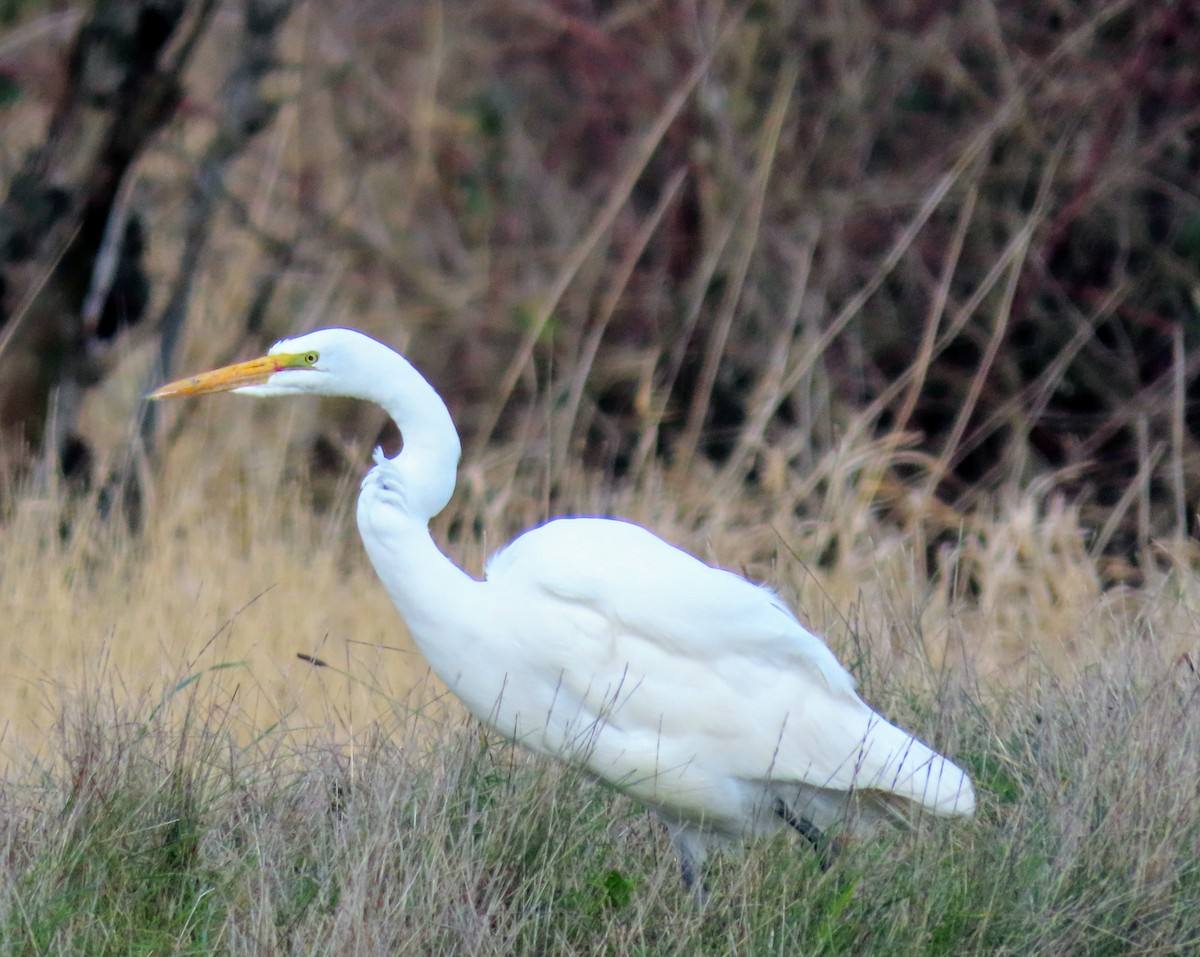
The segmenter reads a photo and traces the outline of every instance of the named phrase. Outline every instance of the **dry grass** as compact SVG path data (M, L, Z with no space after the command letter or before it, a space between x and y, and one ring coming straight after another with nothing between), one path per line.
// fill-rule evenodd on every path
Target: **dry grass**
M476 573L488 551L552 512L614 514L637 520L701 555L775 586L853 667L868 700L969 767L982 797L977 823L936 822L849 850L827 876L791 842L766 842L716 864L714 904L701 915L688 908L664 834L634 805L566 769L528 758L482 733L429 683L358 544L351 513L366 444L346 446L355 466L333 481L309 474L305 450L328 410L314 403L217 398L174 407L173 439L153 467L139 535L90 496L32 484L11 491L0 558L0 618L19 639L3 678L6 771L0 785L0 951L190 953L538 954L811 953L847 954L1185 953L1200 940L1199 682L1195 670L1200 578L1191 542L1166 543L1144 557L1141 585L1109 588L1074 508L1033 487L966 513L936 511L928 498L885 478L898 460L920 476L927 460L852 426L803 470L781 458L752 486L733 487L701 459L686 473L654 464L624 483L545 457L542 430L467 460L459 492L436 526L451 555ZM117 388L105 400L131 418L136 392Z
M1059 36L1025 86L1003 72L971 88L974 16L916 29L911 73L880 77L863 65L882 34L899 60L903 32L833 4L803 37L822 55L788 62L790 5L757 4L748 19L698 12L686 30L669 30L685 5L618 4L603 26L635 52L679 44L625 74L607 69L628 55L549 5L526 4L500 29L487 2L452 30L435 4L421 13L363 2L301 6L286 48L299 69L281 78L281 118L230 182L232 221L214 243L180 363L192 370L226 360L247 337L251 303L265 275L281 273L268 331L354 324L409 352L447 396L469 439L459 492L436 527L451 556L477 574L488 552L551 514L613 514L638 521L699 555L776 587L856 672L870 702L968 766L980 787L977 823L927 826L849 850L827 876L793 846L769 842L717 863L711 909L688 910L662 833L624 799L490 739L437 693L366 561L353 526L353 498L381 417L358 406L216 398L167 409L158 458L136 463L146 495L136 536L97 491L78 493L30 475L0 495L0 619L8 637L0 687L0 951L30 953L1185 954L1199 947L1200 561L1194 540L1155 533L1185 527L1156 467L1189 458L1184 395L1142 387L1144 464L1099 524L1069 501L1102 444L1043 469L1025 440L1091 332L1137 296L1124 284L1086 316L1070 306L1073 334L1032 382L1007 392L1016 359L1000 346L1022 301L1021 274L1053 211L996 199L1053 181L1062 148L1053 108L1083 96L1055 71L1082 48ZM133 335L113 349L111 376L87 397L82 424L104 476L124 453L154 344ZM943 431L919 436L915 427L960 336L975 348ZM875 83L890 104L906 91L952 94L951 137L920 132L944 114L916 109L864 125ZM141 167L150 205L168 211L187 163L186 129ZM937 498L957 463L996 429L1007 436L982 483ZM716 65L673 128L665 122L694 77L678 66L715 50ZM566 121L554 68L585 86ZM1128 518L1136 546L1114 560L1103 548ZM256 235L267 233L295 255L283 270ZM170 273L170 240L151 246L152 272ZM675 276L671 251L691 243L691 273ZM1068 199L1112 189L1066 177ZM333 466L311 467L318 435ZM873 150L883 179L863 179ZM744 414L729 427L709 407ZM1018 157L986 168L987 152Z
M183 409L188 431L155 466L144 528L136 537L99 513L96 496L73 499L57 488L14 492L0 553L0 612L14 641L1 688L8 748L36 745L55 719L59 698L89 681L125 686L132 697L178 676L237 663L220 680L237 689L236 710L250 728L278 722L348 734L366 727L425 672L362 552L352 520L358 473L348 470L316 508L299 454L320 412L316 404L264 403L221 397ZM1105 588L1101 561L1089 553L1076 512L1058 498L1027 490L942 527L921 510L915 492L881 510L865 486L893 461L897 450L867 441L859 447L834 447L806 474L783 474L772 487L731 492L699 462L689 475L653 468L639 485L612 485L581 470L559 469L553 505L546 500L547 468L535 447L503 447L465 465L461 489L438 525L451 555L477 575L487 553L550 514L611 514L639 521L700 555L778 588L843 655L866 654L889 675L936 686L945 674L989 687L1045 672L1068 681L1107 656L1133 633L1152 635L1143 655L1166 674L1197 647L1200 578L1191 542L1164 543L1145 556L1142 587ZM318 670L296 655L316 656L332 667ZM349 453L365 465L367 448L356 444Z
M717 493L715 484L655 472L643 488L613 488L573 474L568 492L579 511L615 512L641 520L703 554L773 583L823 629L861 678L868 699L969 766L982 796L977 823L936 822L847 851L827 875L791 841L768 842L716 863L713 904L701 914L688 908L664 834L636 807L567 769L515 752L433 698L349 526L350 481L327 512L314 511L286 448L311 409L230 399L206 403L164 462L144 533L135 539L82 504L22 495L7 522L0 579L0 616L27 639L4 679L25 693L5 694L9 765L0 786L0 951L47 953L672 954L676 953L981 954L1006 953L1186 953L1200 942L1200 798L1200 682L1192 669L1197 581L1187 554L1143 588L1104 593L1069 508L1028 495L968 519L929 577L923 541L879 516L858 486L879 448L845 449L821 465L817 515L805 518L807 501ZM504 487L487 480L501 465L475 465L478 484L461 490L448 515L449 551L470 567L514 525L539 518L542 477L529 458ZM298 662L296 651L319 655L337 670Z

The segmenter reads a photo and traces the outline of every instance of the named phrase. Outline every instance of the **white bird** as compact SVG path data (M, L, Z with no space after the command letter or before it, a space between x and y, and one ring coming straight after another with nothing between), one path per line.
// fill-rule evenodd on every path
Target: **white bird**
M960 768L872 710L856 693L854 680L820 638L807 631L775 593L728 571L708 565L635 524L606 518L559 518L527 532L489 559L484 581L474 579L447 558L431 538L428 521L446 506L455 487L461 440L439 394L405 358L361 332L327 328L273 345L266 356L164 385L151 398L231 391L256 396L315 394L351 397L380 404L400 428L404 447L393 459L377 449L358 498L357 523L370 560L431 669L479 720L527 748L571 762L649 806L666 821L687 886L702 896L699 875L709 840L737 838L794 827L826 858L826 831L835 826L868 834L882 821L904 817L914 807L941 815L971 815L975 804L973 785Z

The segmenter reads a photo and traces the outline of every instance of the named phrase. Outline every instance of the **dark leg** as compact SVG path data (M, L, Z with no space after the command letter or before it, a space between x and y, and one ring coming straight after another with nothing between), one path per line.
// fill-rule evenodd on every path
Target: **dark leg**
M672 826L671 830L672 840L679 858L681 878L692 899L695 906L702 907L706 904L708 897L708 889L703 879L703 866L706 849L702 839L695 833L681 826Z
M823 873L829 869L831 862L831 845L825 834L806 818L798 818L787 804L781 799L776 799L774 806L775 813L808 842L818 856L820 869Z
M708 893L700 875L700 870L694 858L688 853L680 856L680 864L681 876L686 889L697 899L702 899Z

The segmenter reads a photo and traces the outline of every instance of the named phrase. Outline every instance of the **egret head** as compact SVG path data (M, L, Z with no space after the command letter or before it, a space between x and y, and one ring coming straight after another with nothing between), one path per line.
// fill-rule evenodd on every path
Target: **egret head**
M233 392L257 396L276 396L306 394L346 394L346 378L356 366L357 353L374 341L360 333L344 329L324 329L295 338L282 340L273 345L265 356L192 376L163 385L148 395L151 399Z

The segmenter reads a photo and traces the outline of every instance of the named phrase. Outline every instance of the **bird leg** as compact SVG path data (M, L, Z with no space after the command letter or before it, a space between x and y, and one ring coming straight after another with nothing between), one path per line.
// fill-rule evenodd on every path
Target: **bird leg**
M810 844L817 855L820 868L822 872L827 871L831 864L831 843L826 835L810 821L806 818L796 816L790 807L781 799L777 798L774 805L775 813Z
M701 907L706 903L709 895L709 890L701 875L701 869L696 860L689 854L681 854L680 859L680 872L685 887L689 892L696 906Z
M709 892L702 875L704 862L706 857L706 847L702 837L696 832L682 825L668 823L668 828L679 860L681 877L684 885L691 895L694 905L699 908L706 904Z

